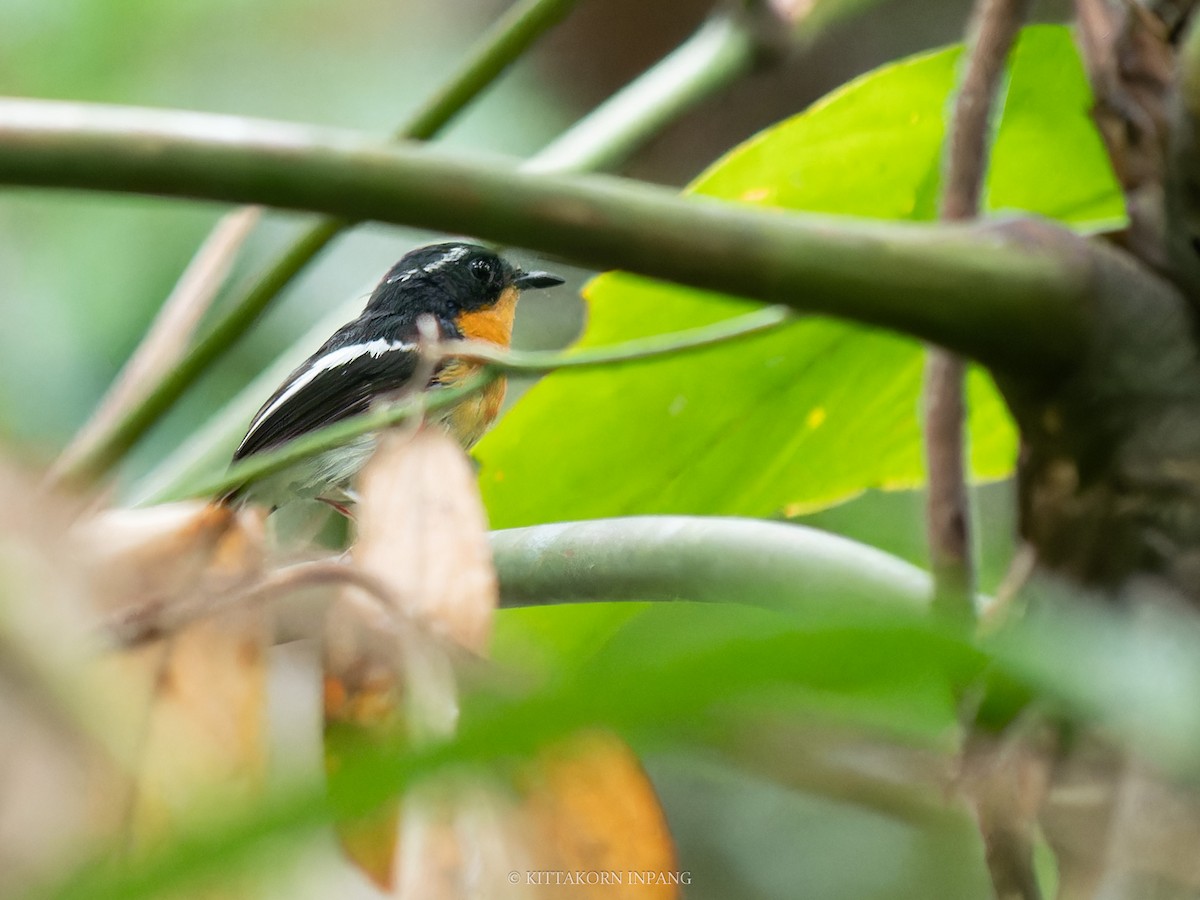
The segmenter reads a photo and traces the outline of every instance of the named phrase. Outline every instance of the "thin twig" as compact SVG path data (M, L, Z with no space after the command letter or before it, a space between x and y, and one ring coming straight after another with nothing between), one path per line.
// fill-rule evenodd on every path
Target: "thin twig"
M220 219L182 274L141 342L91 416L58 457L47 476L50 483L56 483L102 442L121 418L145 399L150 386L162 380L176 364L190 342L197 326L223 285L238 253L261 216L261 206L246 206L227 214Z
M289 467L297 462L344 445L355 438L390 427L414 417L451 406L482 389L500 375L498 370L488 367L463 379L452 387L439 388L436 393L407 398L394 404L345 419L290 441L274 449L253 454L234 463L223 476L178 496L169 496L167 500L187 499L220 496Z
M958 355L935 347L929 352L924 389L925 424L924 429L928 473L927 530L935 589L934 610L968 621L973 620L975 577L971 555L970 513L965 464L964 360ZM992 115L1009 52L1028 10L1029 0L977 0L972 16L970 48L951 119L940 208L941 219L961 222L978 217L989 156Z
M103 474L170 408L178 397L258 319L270 303L317 254L353 222L329 216L311 225L231 301L228 310L172 369L142 383L150 385L133 405L127 403L120 416L107 420L82 450L61 462L55 480L89 481ZM579 0L518 0L478 41L449 80L395 134L396 139L427 140L434 136L531 46L533 42L564 17Z
M268 602L300 589L328 585L344 585L358 587L378 603L390 616L396 608L389 588L377 576L335 559L323 559L298 563L275 570L247 589L239 591L201 592L194 596L168 603L153 603L121 610L106 619L99 629L105 641L112 646L128 648L171 635L196 621L213 617L230 610Z
M975 622L975 575L971 553L970 513L965 464L964 359L944 349L932 348L929 353L924 391L926 421L924 431L928 473L927 524L934 589L934 611L967 624ZM966 66L955 102L945 156L944 186L940 201L940 216L948 222L978 218L989 157L992 117L1008 56L1028 10L1029 0L975 0ZM994 802L997 796L1013 797L1006 770L987 773L963 788L975 810L987 849L988 868L997 898L1040 899L1028 840L1028 822L1014 813L1020 804ZM975 762L969 749L963 753L967 762Z
M575 172L608 170L618 166L660 129L716 91L728 85L749 70L760 49L756 33L741 13L719 14L703 24L697 32L625 88L616 93L530 159L525 170L533 172Z
M681 332L633 341L608 347L561 353L520 353L495 349L468 342L449 342L441 345L439 359L456 356L486 360L484 367L454 385L404 398L391 405L340 421L271 450L251 455L233 464L222 477L179 496L168 496L165 500L218 496L288 467L298 461L342 445L355 438L430 412L449 407L491 383L504 371L547 372L558 368L618 364L685 352L744 337L779 326L790 318L789 311L781 307L768 307L739 317Z
M445 353L463 359L484 362L505 371L541 374L561 369L612 365L645 360L665 355L675 355L709 347L774 329L792 319L794 314L788 307L769 306L734 318L683 331L641 338L606 346L580 348L563 351L528 351L506 350L486 342L466 341L447 342L443 347Z

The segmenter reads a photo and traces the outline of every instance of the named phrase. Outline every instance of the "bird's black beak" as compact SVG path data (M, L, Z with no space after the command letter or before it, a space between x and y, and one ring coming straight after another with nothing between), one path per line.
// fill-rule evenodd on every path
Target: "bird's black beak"
M565 283L564 279L560 277L544 271L525 272L518 270L511 284L522 290L547 288Z

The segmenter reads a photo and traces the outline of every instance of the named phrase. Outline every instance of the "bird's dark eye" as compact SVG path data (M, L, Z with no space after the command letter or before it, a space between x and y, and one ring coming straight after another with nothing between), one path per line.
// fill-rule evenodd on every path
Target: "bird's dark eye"
M475 259L470 264L469 268L472 275L478 280L485 283L490 282L492 275L492 267L486 259Z

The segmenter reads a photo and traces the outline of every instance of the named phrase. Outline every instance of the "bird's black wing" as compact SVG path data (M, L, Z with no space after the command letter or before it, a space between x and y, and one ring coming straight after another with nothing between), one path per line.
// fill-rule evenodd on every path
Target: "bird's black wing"
M404 387L416 370L419 354L415 342L370 336L357 320L341 329L318 351L290 375L254 417L244 438L232 457L235 461L254 453L278 445L321 427L367 410L375 397Z

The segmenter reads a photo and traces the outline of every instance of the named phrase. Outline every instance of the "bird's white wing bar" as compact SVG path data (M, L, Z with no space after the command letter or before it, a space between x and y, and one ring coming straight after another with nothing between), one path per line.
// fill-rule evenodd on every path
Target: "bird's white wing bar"
M321 374L346 365L365 356L378 358L389 352L418 350L418 345L410 342L377 339L370 341L338 348L312 360L310 365L296 375L292 381L273 402L263 408L251 423L243 442L250 438L263 423Z

